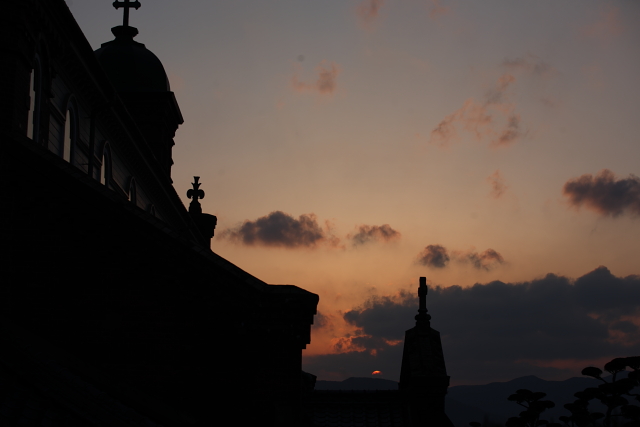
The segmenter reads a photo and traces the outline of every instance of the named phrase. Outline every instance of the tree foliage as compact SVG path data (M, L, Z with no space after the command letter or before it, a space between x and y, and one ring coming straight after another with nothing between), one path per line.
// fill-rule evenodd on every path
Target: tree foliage
M596 387L590 387L574 394L576 401L564 405L571 415L559 417L566 427L640 427L640 394L633 391L640 383L640 356L634 357L616 358L604 365L604 371L596 367L588 367L582 370L582 375L592 377L602 382ZM563 427L562 424L550 422L541 418L542 413L546 410L555 406L553 402L544 399L545 393L522 389L509 396L507 400L512 401L525 408L518 416L509 418L506 423L506 427ZM594 400L600 401L606 408L605 413L591 411L589 405ZM626 377L619 374L628 368L632 369ZM611 375L611 379L601 377L605 371ZM470 427L480 427L480 423L471 422Z
M598 387L591 387L574 394L577 399L572 403L564 405L571 415L559 417L565 424L572 427L583 427L600 426L609 427L620 424L624 427L640 427L640 407L636 405L640 400L640 394L632 392L640 383L640 356L616 358L604 365L604 370L612 375L609 381L602 377L603 371L596 367L588 367L582 370L583 375L592 377L602 382ZM589 405L592 400L599 400L606 408L605 413L589 411ZM628 368L632 368L626 378L619 374Z

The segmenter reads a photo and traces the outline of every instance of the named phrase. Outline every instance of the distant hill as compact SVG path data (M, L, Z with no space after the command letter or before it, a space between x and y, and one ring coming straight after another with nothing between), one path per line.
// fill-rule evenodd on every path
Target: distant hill
M547 381L534 376L526 376L506 382L496 382L484 385L462 386L449 387L445 403L445 411L456 427L468 427L470 421L482 422L487 420L491 423L502 424L510 417L517 416L523 409L515 403L507 400L508 396L514 393L519 389L528 389L535 392L543 392L547 394L546 399L553 401L556 405L553 409L547 410L544 414L544 419L557 421L560 415L569 415L563 405L575 401L574 393L598 385L600 381L590 378L573 378L563 381ZM370 378L352 377L342 381L316 381L315 390L398 390L398 382L379 378Z
M355 377L351 377L342 381L323 381L325 380L316 381L315 390L398 390L398 382L390 380L378 378Z

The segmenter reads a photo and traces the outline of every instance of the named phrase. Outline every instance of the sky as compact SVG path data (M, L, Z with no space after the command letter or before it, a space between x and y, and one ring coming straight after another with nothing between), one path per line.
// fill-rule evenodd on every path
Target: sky
M173 182L184 203L194 175L199 176L205 194L202 210L219 218L211 250L269 284L293 284L321 296L310 343L303 352L303 369L325 380L340 380L356 375L399 380L403 333L414 325L419 277L428 277L431 326L440 332L451 384L479 384L530 375L552 380L579 376L583 367L603 364L615 357L640 355L640 30L640 0L237 0L143 1L140 9L131 11L130 24L141 31L136 39L161 58L185 120L175 136ZM122 23L122 13L105 0L66 0L94 50L113 38L109 29Z

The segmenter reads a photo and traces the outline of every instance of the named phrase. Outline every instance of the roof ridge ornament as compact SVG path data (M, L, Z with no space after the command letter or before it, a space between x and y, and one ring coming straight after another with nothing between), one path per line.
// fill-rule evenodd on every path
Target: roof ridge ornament
M203 190L199 189L200 185L199 180L200 177L194 175L194 181L192 184L193 188L187 191L187 197L192 199L189 208L189 213L196 214L202 214L202 209L198 199L202 199L206 196Z
M113 2L113 6L117 11L120 7L124 8L123 27L129 27L129 9L133 7L137 10L141 7L141 3L137 0L132 2L129 0L119 1L117 0Z
M418 290L419 302L419 306L418 315L415 316L416 326L423 326L430 327L430 321L431 317L428 313L426 306L426 298L428 291L426 281L426 277L420 277L419 289Z

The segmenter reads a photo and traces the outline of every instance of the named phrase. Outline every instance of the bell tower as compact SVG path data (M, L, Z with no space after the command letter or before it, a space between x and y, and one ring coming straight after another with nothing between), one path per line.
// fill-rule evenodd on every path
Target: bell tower
M137 28L129 26L129 13L131 8L138 9L141 5L139 1L124 0L113 2L115 9L124 8L123 24L110 29L116 38L102 45L95 53L96 57L108 76L123 102L142 133L160 168L170 178L172 164L172 150L176 130L184 121L174 94L171 90L165 70L159 59L141 43L132 40L138 33Z

